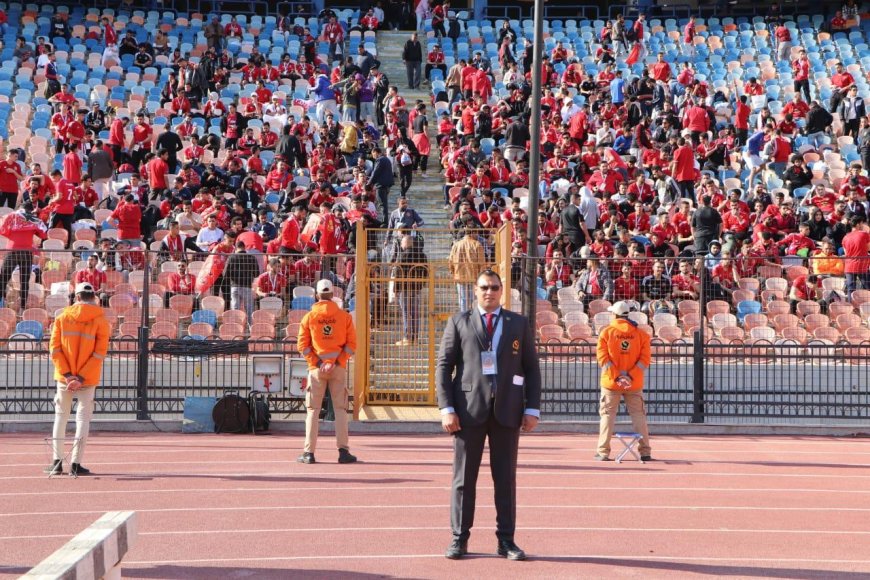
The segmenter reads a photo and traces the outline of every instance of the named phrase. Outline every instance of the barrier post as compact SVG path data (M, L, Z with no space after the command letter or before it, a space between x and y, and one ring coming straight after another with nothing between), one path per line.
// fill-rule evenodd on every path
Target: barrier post
M137 533L137 514L132 511L115 511L106 513L63 546L41 562L21 578L31 580L49 578L101 578L112 580L121 578L121 561L136 541Z
M142 295L142 315L137 335L138 341L137 388L137 420L148 420L150 417L148 409L149 344L149 335L150 277L152 272L151 265L152 253L145 252L144 275Z

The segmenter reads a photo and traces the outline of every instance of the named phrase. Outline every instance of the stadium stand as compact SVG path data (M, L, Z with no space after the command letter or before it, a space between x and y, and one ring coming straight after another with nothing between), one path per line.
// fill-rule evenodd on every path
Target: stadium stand
M6 25L0 70L0 134L6 155L0 169L18 168L0 178L0 192L22 219L6 221L0 336L44 337L77 280L96 283L116 336L135 336L146 310L153 337L286 340L290 348L320 276L336 282L336 302L353 309L353 226L387 224L372 177L378 143L399 178L426 174L429 143L443 173L443 201L424 180L410 190L427 192L420 205L444 204L443 226L493 228L512 222L515 289L525 256L525 220L539 220L538 334L543 342L590 341L610 319L607 307L616 300L636 301L635 322L662 342L687 341L702 323L712 341L865 341L870 313L870 286L853 275L843 241L870 212L867 199L870 128L862 101L869 93L867 19L822 17L575 20L545 21L541 212L528 217L532 21L472 19L466 11L446 11L436 3L420 24L428 102L414 102L417 91L386 88L401 84L391 63L401 39L381 29L385 16L349 10L286 17L98 9L52 5L5 5ZM37 224L38 254L11 243L13 235ZM34 265L26 287L12 269L26 270L25 253ZM377 64L394 76L388 86Z

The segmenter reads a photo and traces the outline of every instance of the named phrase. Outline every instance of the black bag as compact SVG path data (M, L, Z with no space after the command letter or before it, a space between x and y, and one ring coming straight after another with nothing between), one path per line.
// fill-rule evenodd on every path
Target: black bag
M251 430L255 433L265 432L269 430L270 420L270 414L267 394L261 393L253 392L250 393L248 402L251 413Z
M215 404L212 414L215 425L215 432L220 433L224 432L229 433L247 433L250 429L250 420L251 416L250 407L247 401L239 395L237 391L228 390L224 396Z

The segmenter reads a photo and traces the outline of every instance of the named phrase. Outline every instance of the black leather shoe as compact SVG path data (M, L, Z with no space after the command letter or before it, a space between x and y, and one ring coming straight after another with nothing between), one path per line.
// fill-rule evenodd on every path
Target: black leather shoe
M312 464L316 463L314 454L310 452L305 452L297 458L297 463Z
M448 548L445 554L446 558L454 560L459 559L468 553L467 544L467 540L462 540L458 538L454 538L451 544Z
M72 463L70 471L70 475L75 476L86 476L91 475L91 471L78 463Z
M348 449L341 448L343 449L339 449L339 454L338 463L342 464L346 464L353 463L357 461L357 457L351 454Z
M63 470L62 465L62 460L54 460L52 464L44 469L43 472L49 475L58 475L62 474Z
M511 540L499 540L498 545L497 554L510 560L522 561L526 559L526 553Z
M613 461L607 456L605 456L600 454L596 454L593 458L597 461L602 461L604 462L609 461Z
M642 456L641 457L641 461L648 462L654 461L654 460L651 455L644 455Z

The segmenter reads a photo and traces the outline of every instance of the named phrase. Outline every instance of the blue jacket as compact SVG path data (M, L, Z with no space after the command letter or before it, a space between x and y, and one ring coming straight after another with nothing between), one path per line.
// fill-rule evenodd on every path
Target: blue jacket
M315 97L315 102L319 103L322 101L335 100L335 91L330 87L330 83L328 77L324 75L319 75L316 80L316 84L312 90Z
M765 133L763 131L759 131L748 139L746 147L747 147L747 152L751 155L760 155L761 151L763 150Z

